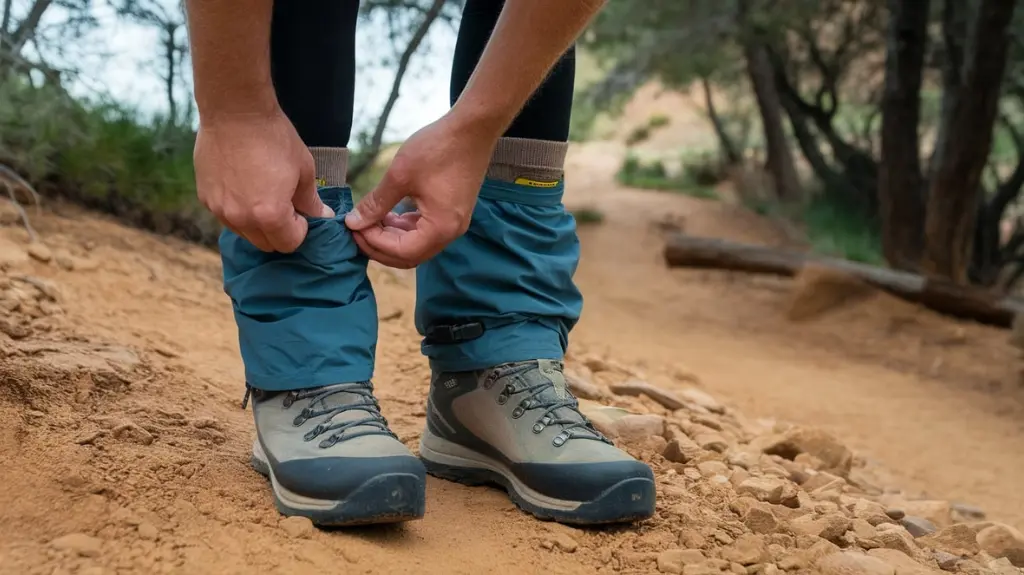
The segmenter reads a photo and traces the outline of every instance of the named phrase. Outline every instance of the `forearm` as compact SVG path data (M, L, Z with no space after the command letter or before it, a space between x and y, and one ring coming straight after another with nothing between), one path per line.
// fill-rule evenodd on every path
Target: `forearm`
M468 129L481 137L496 139L505 131L560 57L571 45L604 4L604 0L507 0L489 42L464 90L452 110L452 115L464 121Z
M186 0L195 94L201 121L215 120L227 116L273 113L278 108L270 71L270 32L273 0Z

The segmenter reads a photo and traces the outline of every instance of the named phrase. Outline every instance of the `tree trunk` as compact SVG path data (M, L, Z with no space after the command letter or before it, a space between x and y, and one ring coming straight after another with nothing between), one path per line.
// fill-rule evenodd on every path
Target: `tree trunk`
M962 284L967 283L975 220L982 193L981 176L988 159L1002 82L1008 56L1009 28L1016 2L1012 0L982 0L975 25L975 46L955 104L948 138L941 153L944 160L931 183L925 226L925 250L923 266L926 273Z
M177 49L176 38L177 24L166 23L164 32L165 36L165 54L167 69L165 80L165 94L167 99L168 109L168 125L175 126L178 118L176 103L174 95L174 84L176 77L176 63Z
M367 150L361 153L355 163L350 167L348 177L349 181L355 181L373 164L380 152L383 141L383 135L390 115L399 96L401 85L412 57L415 53L426 36L430 28L440 15L446 0L434 0L400 57L398 65L389 96L379 117L369 145Z
M832 258L817 257L806 253L750 245L713 238L704 238L675 234L668 239L664 252L664 259L669 267L686 267L702 269L715 269L793 277L806 267L813 266L869 285L944 314L1001 327L1010 327L1015 316L1024 313L1024 299L1003 296L974 288L955 285L947 281L932 279L916 274Z
M878 190L882 232L883 252L888 263L896 269L914 270L919 267L923 251L924 205L918 129L920 117L920 94L924 59L927 43L927 27L929 12L929 0L889 0L890 17L882 109L881 156L878 179Z
M714 104L713 96L710 83L707 77L701 77L701 83L707 109L708 115L727 161L730 165L737 164L742 161L742 156L727 132Z
M952 123L952 115L955 108L955 104L963 78L964 55L967 36L967 9L962 0L944 0L942 19L943 43L942 93L940 107L940 119L933 150L928 169L928 180L931 180L944 160L942 154L948 139L948 130Z
M744 55L749 78L754 91L760 114L766 146L766 167L772 178L778 198L785 201L799 201L803 195L792 152L785 133L780 96L774 78L774 71L763 42L756 34L751 34L743 42ZM742 0L740 4L739 16L742 22L746 18L749 8L747 0Z

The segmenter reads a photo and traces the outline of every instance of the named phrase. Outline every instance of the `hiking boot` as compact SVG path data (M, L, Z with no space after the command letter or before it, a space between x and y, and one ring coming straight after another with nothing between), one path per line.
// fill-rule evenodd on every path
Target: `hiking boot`
M434 374L427 405L427 427L420 441L420 455L431 475L471 485L491 483L504 487L516 505L539 518L574 524L597 524L640 520L654 515L656 492L652 469L614 446L578 410L578 403L568 390L560 362L548 360L511 363L481 371Z
M399 522L423 517L425 509L425 471L422 464L387 426L369 382L339 384L304 390L273 392L251 389L257 436L253 446L252 466L270 479L277 509L284 515L306 516L318 526L339 526Z

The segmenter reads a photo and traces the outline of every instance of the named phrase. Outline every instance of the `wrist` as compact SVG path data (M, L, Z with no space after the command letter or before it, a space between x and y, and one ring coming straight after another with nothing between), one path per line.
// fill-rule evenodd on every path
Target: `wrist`
M517 109L511 106L504 106L501 102L491 99L483 99L473 98L471 94L464 93L450 110L449 115L451 119L456 125L458 133L477 142L494 144L507 129L516 116Z
M275 94L271 90L266 93L262 93L250 91L243 95L232 96L228 94L219 94L215 97L201 98L196 99L200 122L208 124L250 117L269 117L276 116L282 113Z

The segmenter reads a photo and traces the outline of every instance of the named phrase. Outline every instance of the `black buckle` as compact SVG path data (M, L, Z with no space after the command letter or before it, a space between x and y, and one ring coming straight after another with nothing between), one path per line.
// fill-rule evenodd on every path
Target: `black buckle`
M437 344L454 344L474 340L482 336L485 331L485 326L480 322L469 322L467 323L452 325L444 324L431 326L426 331L425 338L425 343L432 345Z

